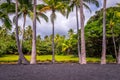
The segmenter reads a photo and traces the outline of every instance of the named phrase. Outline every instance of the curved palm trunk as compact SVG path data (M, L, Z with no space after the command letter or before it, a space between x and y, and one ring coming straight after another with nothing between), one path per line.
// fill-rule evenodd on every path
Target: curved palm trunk
M30 64L36 64L36 0L34 0L34 11L33 9L34 13L33 24L33 31L32 36L33 34L32 45L32 49L31 60Z
M79 62L80 63L81 62L80 59L80 37L79 32L79 28L78 15L78 6L76 6L76 17L77 25L77 29L78 41L77 45L78 49Z
M22 49L23 43L24 33L26 20L26 14L24 14L24 21L22 31L21 41L20 45L21 51Z
M55 46L54 41L54 20L52 23L52 63L55 63L55 49L54 44Z
M114 50L116 58L116 63L117 61L117 52L115 40L114 35L113 28L113 26L111 30L113 42L114 46Z
M80 14L81 28L81 64L86 64L86 54L85 43L84 30L84 19L83 6L83 0L80 0Z
M16 40L18 49L19 57L18 64L22 64L22 63L26 64L30 64L29 63L25 58L22 52L20 47L20 43L18 33L19 35L18 30L18 0L16 0Z
M106 64L106 0L104 0L103 9L103 34L102 47L102 51L101 64Z

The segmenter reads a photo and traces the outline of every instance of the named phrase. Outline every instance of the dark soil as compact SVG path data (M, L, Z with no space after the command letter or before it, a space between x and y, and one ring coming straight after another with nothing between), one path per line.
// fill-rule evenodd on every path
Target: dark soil
M91 64L83 65L72 63L68 63L66 64L45 64L29 65L19 65L5 64L7 65L3 64L0 64L0 80L120 80L120 65L114 64L101 65L99 64Z

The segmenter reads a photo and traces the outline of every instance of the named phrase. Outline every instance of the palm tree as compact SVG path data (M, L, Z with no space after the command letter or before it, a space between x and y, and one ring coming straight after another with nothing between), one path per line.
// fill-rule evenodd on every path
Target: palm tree
M103 36L102 47L102 51L101 64L106 64L106 0L104 0L103 7Z
M19 57L18 64L23 64L21 63L28 64L28 60L27 62L22 52L21 53L21 49L18 47L20 46L19 42L18 29L18 19L17 21L18 17L18 1L16 0L16 4L12 3L11 4L11 0L7 0L7 3L2 3L0 6L1 13L5 13L0 16L5 18L2 18L2 21L4 21L5 26L9 28L10 29L12 25L10 24L11 22L8 16L8 14L13 13L16 11L16 40L18 49Z
M33 10L32 12L33 9L32 4L32 0L26 0L28 1L22 0L18 0L19 5L18 8L19 12L18 17L19 18L23 17L24 21L23 22L22 32L21 39L20 47L22 51L23 40L24 38L25 26L26 22L26 18L27 14L32 20L33 18ZM40 23L39 16L46 20L47 23L48 19L46 15L45 16L42 12L38 14L37 15L37 19ZM13 21L15 22L15 16Z
M22 18L24 19L23 22L22 32L21 39L21 43L20 44L22 50L22 45L24 37L25 27L27 14L32 20L33 18L33 10L32 12L33 9L32 4L32 0L26 0L28 1L24 0L18 0L19 4L18 9L19 9L19 13L18 16L19 14L18 18L24 17ZM45 19L47 23L48 21L48 19L46 15L41 12L42 13L37 14L37 19L40 23L39 16ZM14 23L15 21L15 16L14 18ZM38 6L40 6L39 4Z
M114 32L114 28L116 24L116 21L114 20L117 20L117 14L116 16L117 12L115 11L114 13L111 9L109 14L106 14L106 15L108 19L109 25L111 29L112 37L113 42L114 46L114 49L116 60L117 63L117 51L115 38Z
M45 4L45 6L42 10L44 11L51 10L52 12L50 16L52 25L52 63L56 62L55 61L55 51L54 47L55 49L54 40L54 25L55 27L54 23L55 19L56 19L56 15L55 12L58 11L62 13L64 16L65 14L65 7L66 5L62 2L61 1L61 0L56 1L58 0L43 0Z
M20 10L18 15L20 16L18 17L23 16L23 20L24 18L23 23L22 31L21 40L20 47L22 51L22 46L24 34L25 27L26 21L26 17L28 13L29 13L32 8L32 0L26 0L28 1L24 0L18 0L18 1L20 5L18 6L19 10Z
M79 30L79 26L78 13L78 6L76 6L76 15L77 27L77 32L78 38L77 36L78 41L77 46L78 50L79 62L80 63L81 62L80 57L80 37Z
M18 49L19 57L18 64L21 64L23 61L24 64L28 64L29 63L25 58L20 47L20 43L18 33L19 35L18 30L18 0L16 0L15 11L16 9L16 29L15 27L16 31L16 40Z
M32 45L32 51L30 64L36 64L36 0L34 0L33 5L34 5L33 8L34 15L33 18L33 31L32 36L33 34Z
M83 0L80 0L80 19L81 23L80 21L81 31L81 64L86 64L86 54L85 43L84 30L84 22L85 20L83 10Z
M76 9L76 16L77 28L78 42L77 47L78 45L78 52L79 60L79 64L81 62L80 57L80 38L79 31L79 27L78 14L78 10L80 7L80 1L78 0L73 0L71 4L71 6L73 9L75 5ZM83 6L91 12L90 8L89 7L86 3L90 3L95 4L98 8L99 6L99 4L97 0L83 0Z

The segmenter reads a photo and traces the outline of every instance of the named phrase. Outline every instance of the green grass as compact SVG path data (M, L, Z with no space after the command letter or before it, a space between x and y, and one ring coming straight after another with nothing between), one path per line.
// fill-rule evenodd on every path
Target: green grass
M78 62L78 57L76 57L72 55L65 55L67 56L63 55L56 55L55 58L57 62ZM17 62L18 58L18 55L4 55L6 56L0 57L0 63L13 63ZM52 59L52 55L39 55L41 56L37 56L37 61L40 62L51 62ZM87 57L87 62L92 63L96 63L100 62L100 58L95 58ZM108 63L112 63L115 62L115 59L112 58L112 56L107 56L107 61ZM25 56L30 62L30 55L25 55Z

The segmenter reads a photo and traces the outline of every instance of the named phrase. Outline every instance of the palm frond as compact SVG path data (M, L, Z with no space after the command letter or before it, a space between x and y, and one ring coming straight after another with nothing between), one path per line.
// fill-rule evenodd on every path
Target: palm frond
M85 3L83 3L84 7L88 10L90 11L90 14L92 12L89 6Z
M13 22L15 25L16 21L16 16L14 16L13 18ZM22 13L20 13L22 12L18 13L18 18L21 18L22 17Z
M97 8L98 6L99 8L99 4L98 0L82 0L85 2L91 4L95 4Z
M5 25L6 28L11 29L12 25L11 27L11 21L8 16L8 15L0 11L0 20L2 21L3 25Z
M48 17L43 13L39 13L39 16L45 20L47 23L48 21Z

